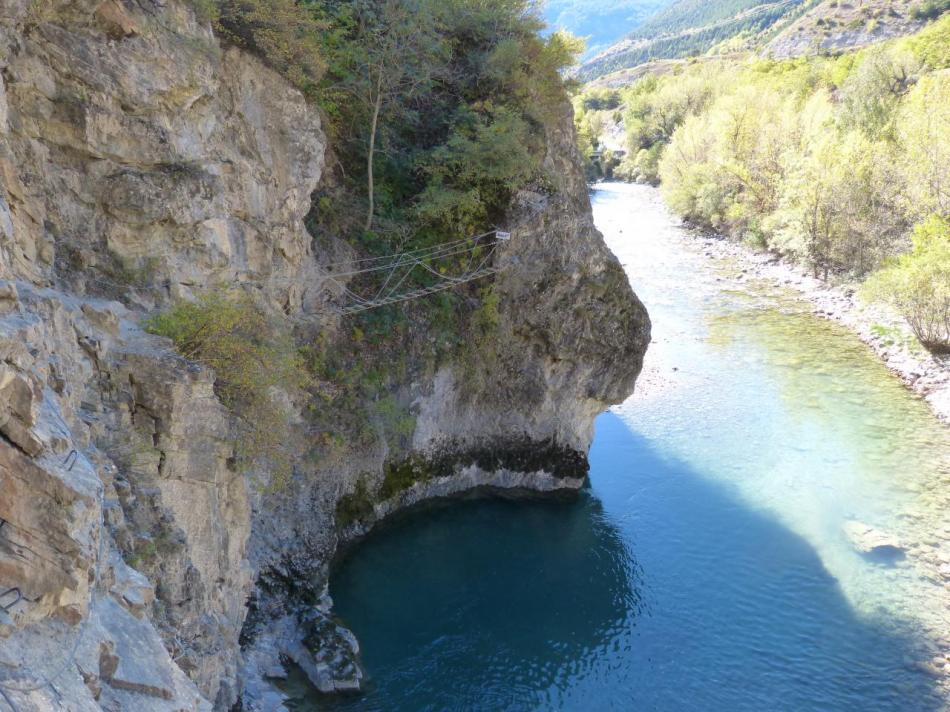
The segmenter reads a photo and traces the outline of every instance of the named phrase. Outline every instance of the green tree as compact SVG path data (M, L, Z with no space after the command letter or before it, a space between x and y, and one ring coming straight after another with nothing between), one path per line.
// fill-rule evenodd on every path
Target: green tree
M333 67L337 89L344 92L357 103L365 125L367 210L364 228L368 232L373 226L376 205L376 158L381 127L388 123L395 128L407 119L417 99L428 92L443 63L444 49L434 21L435 16L431 4L426 0L356 0L338 9L334 16L335 22L347 28L349 35L348 40L334 43Z
M422 166L428 178L427 186L419 198L417 212L425 223L454 229L462 235L472 234L485 225L492 213L503 209L509 196L536 174L540 167L540 141L524 118L507 108L484 103L473 107L463 107L455 118L448 140L429 155Z
M844 81L840 93L841 107L841 123L845 129L857 128L872 137L890 136L894 130L893 121L901 98L915 80L919 68L915 59L909 52L898 52L886 47L873 47L862 53L861 60Z
M950 219L935 214L917 226L913 234L913 248L911 252L898 257L871 278L866 286L866 293L870 298L886 301L900 311L923 346L936 353L950 353Z
M923 77L908 95L900 110L897 133L902 152L900 166L909 200L905 210L918 220L931 213L950 215L950 76L945 72L937 72Z

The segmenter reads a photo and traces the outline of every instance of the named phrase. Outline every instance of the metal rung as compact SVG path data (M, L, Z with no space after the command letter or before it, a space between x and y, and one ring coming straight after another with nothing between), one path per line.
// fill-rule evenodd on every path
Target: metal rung
M15 594L15 598L11 603L4 605L0 605L0 610L7 612L19 603L24 598L19 588L13 587L0 594L0 600L1 600L7 597L11 594Z

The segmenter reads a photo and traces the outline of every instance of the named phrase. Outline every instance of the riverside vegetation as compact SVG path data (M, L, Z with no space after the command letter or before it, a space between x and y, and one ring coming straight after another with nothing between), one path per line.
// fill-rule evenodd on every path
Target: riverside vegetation
M865 280L866 296L891 303L904 315L922 345L937 354L950 351L950 16L945 16L914 35L837 56L811 56L779 61L761 58L688 62L666 76L647 76L620 90L589 88L575 97L576 122L582 151L589 155L598 147L605 125L622 123L625 128L625 156L606 150L601 162L588 164L592 179L603 173L637 181L660 183L668 206L691 223L793 258L825 280L838 275Z

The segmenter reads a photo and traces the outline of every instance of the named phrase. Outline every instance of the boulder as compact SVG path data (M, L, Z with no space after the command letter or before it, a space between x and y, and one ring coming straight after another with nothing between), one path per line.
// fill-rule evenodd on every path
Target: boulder
M29 455L35 457L42 451L42 442L30 431L36 423L39 404L42 399L42 392L27 375L8 364L1 364L0 369L0 432Z
M901 558L905 553L905 547L895 538L865 523L855 520L849 520L844 523L842 527L843 532L855 550L862 554Z

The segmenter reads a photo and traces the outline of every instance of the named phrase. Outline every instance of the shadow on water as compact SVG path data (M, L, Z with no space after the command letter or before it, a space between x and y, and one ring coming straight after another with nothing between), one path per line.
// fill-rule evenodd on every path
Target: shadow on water
M397 522L358 546L335 570L331 583L338 613L360 638L370 682L362 695L331 700L309 692L292 706L298 710L798 710L939 710L930 680L906 665L912 639L856 617L808 544L766 515L752 511L728 490L660 453L611 413L600 417L592 460L591 489L574 502L468 501L426 510Z

